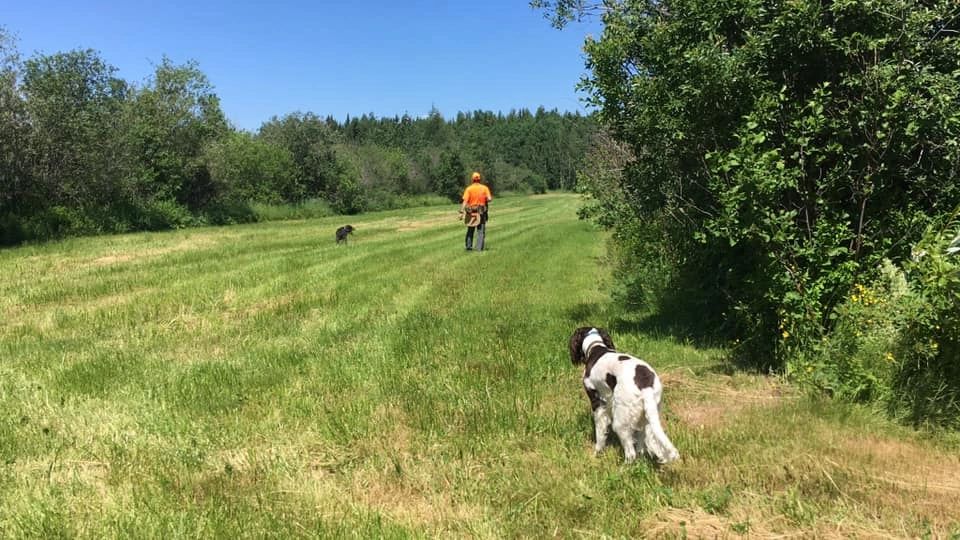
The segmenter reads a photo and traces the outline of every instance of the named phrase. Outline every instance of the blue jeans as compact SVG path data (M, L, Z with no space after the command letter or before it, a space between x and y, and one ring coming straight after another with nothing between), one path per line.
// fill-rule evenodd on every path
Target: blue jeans
M485 222L481 220L481 223L475 227L467 227L466 235L465 239L466 249L470 250L473 249L474 241L474 232L476 229L476 249L481 252L484 248L485 234Z

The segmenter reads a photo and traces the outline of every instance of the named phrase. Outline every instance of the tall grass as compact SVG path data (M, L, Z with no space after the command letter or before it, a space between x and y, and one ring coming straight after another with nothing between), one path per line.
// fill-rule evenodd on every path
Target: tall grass
M312 199L296 204L278 204L250 203L250 209L253 221L274 221L328 218L338 215L329 202L319 199ZM449 205L451 204L448 198L433 194L409 195L400 195L388 193L379 193L366 203L368 210L379 211ZM341 219L350 219L347 215Z
M273 221L307 219L313 219L331 217L337 214L328 201L318 199L311 199L298 204L277 204L251 203L250 206L256 221Z
M610 303L603 234L576 218L576 196L549 195L503 199L493 208L486 252L465 253L454 206L400 210L349 217L356 230L346 246L333 243L343 217L71 240L0 251L0 530L0 537L162 538L191 537L566 537L717 536L807 532L821 536L836 534L943 535L959 532L960 486L954 440L927 440L852 406L809 401L772 378L729 372L722 350L699 349L665 336L642 334ZM646 462L626 468L615 444L598 458L591 457L591 418L565 344L573 327L587 323L609 327L621 348L646 357L665 379L665 425L684 459L662 470Z

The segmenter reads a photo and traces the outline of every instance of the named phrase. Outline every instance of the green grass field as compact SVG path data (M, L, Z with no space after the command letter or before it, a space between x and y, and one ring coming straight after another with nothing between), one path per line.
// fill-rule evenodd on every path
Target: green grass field
M465 253L455 207L414 209L361 216L80 239L0 252L0 538L525 537L960 537L960 462L957 437L924 434L891 424L870 410L806 397L777 378L737 372L726 363L724 350L696 348L665 336L645 334L610 302L603 233L575 218L579 199L569 194L495 200L485 253ZM594 459L590 410L566 349L571 330L585 322L609 328L619 347L651 361L664 378L664 424L683 458L661 470L646 462L624 467L618 444ZM348 221L358 229L347 246L334 246L333 230Z

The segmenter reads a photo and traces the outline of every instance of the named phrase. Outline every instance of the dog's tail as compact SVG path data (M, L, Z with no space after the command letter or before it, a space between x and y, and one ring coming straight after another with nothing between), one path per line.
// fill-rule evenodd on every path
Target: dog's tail
M662 427L659 415L659 408L652 388L641 390L644 410L647 421L645 426L644 441L646 449L662 464L668 463L675 460L679 457L679 453L667 436Z

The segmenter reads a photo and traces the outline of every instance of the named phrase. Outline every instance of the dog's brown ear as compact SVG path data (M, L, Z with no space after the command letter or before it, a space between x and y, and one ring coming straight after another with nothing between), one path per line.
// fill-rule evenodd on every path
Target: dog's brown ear
M609 349L616 350L616 347L613 342L612 339L605 329L597 328L598 332L602 339L604 343Z
M582 348L582 343L586 334L592 328L588 327L580 327L575 330L570 339L569 347L571 359L571 361L574 365L579 364L583 364L585 361L585 357Z

